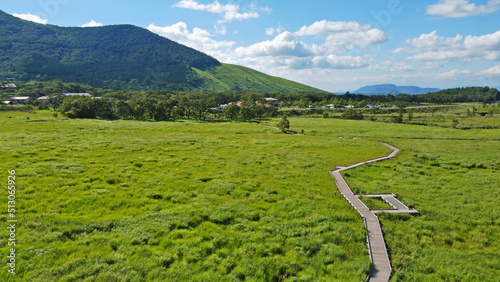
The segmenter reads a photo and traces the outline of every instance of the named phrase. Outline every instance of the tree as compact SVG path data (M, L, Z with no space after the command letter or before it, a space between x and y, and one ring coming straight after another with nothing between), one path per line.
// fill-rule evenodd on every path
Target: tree
M255 117L255 113L252 108L252 105L246 105L242 104L242 105L240 108L240 114L241 118L245 121L248 121Z
M247 93L249 94L242 95L241 100L250 103L248 104L253 104L256 102L264 102L264 98L261 94L257 93Z
M114 108L115 115L119 118L126 120L130 119L132 117L133 111L132 107L126 102L121 100L120 100L115 103Z
M237 120L240 111L240 107L235 104L230 104L223 109L223 113L226 118L233 120Z
M342 119L360 120L361 120L365 117L363 115L352 108L348 108L342 115Z
M404 114L400 113L396 116L391 116L391 121L395 123L402 123L403 121L403 115Z
M287 116L285 114L277 125L277 127L278 127L284 132L290 128L290 123Z
M312 103L310 99L306 98L302 98L298 103L298 106L301 108L305 108L309 107Z
M111 120L116 119L116 116L114 111L113 110L113 104L111 100L104 98L100 99L93 99L91 102L90 106L94 109L96 117L103 119Z
M408 113L408 121L412 121L414 117L413 112L413 110L409 110Z
M91 119L96 118L96 110L92 104L92 99L88 97L76 96L66 98L62 104L59 108L60 111L67 116L73 118L87 118Z
M191 112L195 119L198 120L205 120L207 114L209 109L209 105L208 105L207 101L206 101L202 99L196 99L191 101L190 106Z

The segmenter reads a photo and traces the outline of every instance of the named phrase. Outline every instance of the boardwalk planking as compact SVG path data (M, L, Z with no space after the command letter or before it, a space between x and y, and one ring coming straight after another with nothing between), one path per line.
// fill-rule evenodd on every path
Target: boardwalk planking
M338 168L330 173L335 179L337 186L344 197L361 215L364 219L365 225L367 229L367 243L370 256L373 266L367 281L388 281L391 275L392 269L385 242L378 218L352 191L342 176L340 172L350 169L369 163L385 160L394 157L400 150L386 143L382 143L393 151L387 156L358 163L345 167L336 167Z

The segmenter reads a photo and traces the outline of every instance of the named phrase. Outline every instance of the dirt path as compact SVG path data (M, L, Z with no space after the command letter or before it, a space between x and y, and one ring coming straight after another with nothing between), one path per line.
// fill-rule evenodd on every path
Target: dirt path
M387 156L366 161L343 167L339 167L335 170L331 171L331 175L335 178L336 183L340 191L346 200L360 213L364 220L365 225L367 229L367 242L369 253L373 266L367 281L388 281L391 275L392 269L385 242L378 218L352 191L342 176L340 172L350 169L369 163L380 161L393 158L400 150L386 143L382 143L393 151Z

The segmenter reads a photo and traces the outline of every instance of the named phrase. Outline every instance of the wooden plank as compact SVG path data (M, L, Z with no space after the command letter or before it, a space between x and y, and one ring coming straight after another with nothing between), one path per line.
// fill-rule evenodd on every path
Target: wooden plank
M331 174L335 179L336 185L344 197L360 214L363 218L367 229L367 244L371 261L372 261L372 269L367 280L376 282L381 281L389 281L391 275L392 269L380 224L377 217L352 191L342 176L340 172L360 166L366 163L370 163L380 161L394 157L400 150L388 144L384 143L382 143L393 151L385 157L374 159L344 167L338 166Z

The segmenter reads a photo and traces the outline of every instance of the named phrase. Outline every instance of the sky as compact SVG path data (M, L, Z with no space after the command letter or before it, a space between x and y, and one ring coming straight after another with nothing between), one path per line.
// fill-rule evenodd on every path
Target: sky
M0 9L15 16L40 23L62 26L94 27L119 24L133 24L208 54L222 62L250 67L270 75L286 78L325 90L338 93L355 90L363 86L377 84L413 85L423 87L451 88L455 87L478 86L500 87L500 0L350 0L317 0L313 1L293 0L266 1L262 0L87 0L0 0Z

